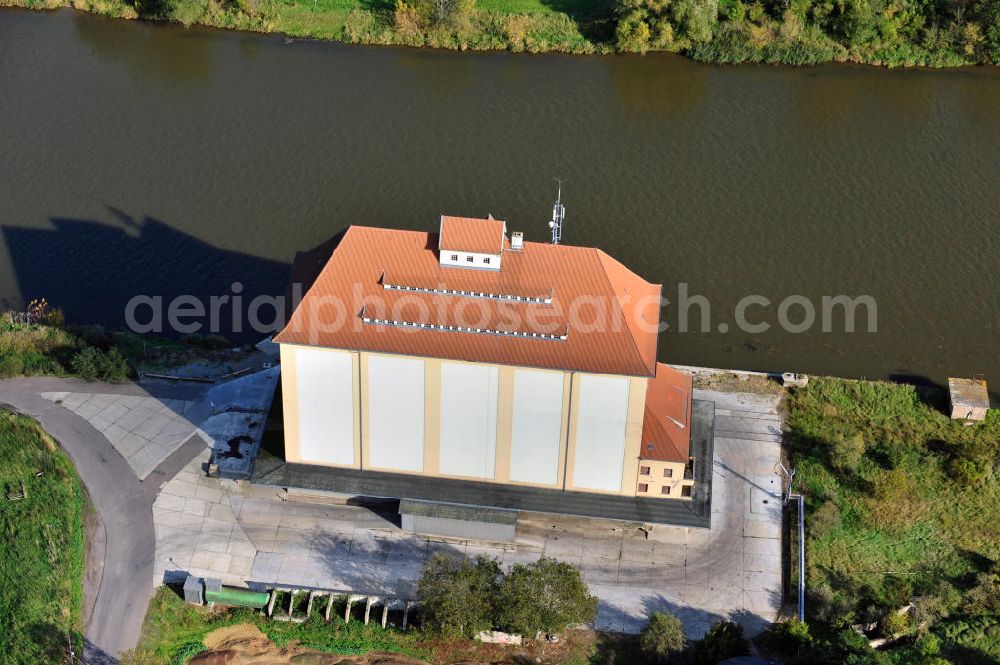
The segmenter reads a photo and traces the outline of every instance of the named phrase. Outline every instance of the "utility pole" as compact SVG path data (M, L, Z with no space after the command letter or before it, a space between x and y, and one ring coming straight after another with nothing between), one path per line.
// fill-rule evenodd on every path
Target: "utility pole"
M552 244L556 245L560 244L562 237L562 228L565 218L565 208L561 201L561 180L557 179L558 187L557 200L554 205L552 220L548 223L552 233Z

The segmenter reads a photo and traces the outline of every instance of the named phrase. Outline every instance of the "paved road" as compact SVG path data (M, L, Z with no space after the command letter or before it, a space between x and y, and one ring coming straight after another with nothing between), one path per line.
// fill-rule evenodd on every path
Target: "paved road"
M139 481L127 463L104 436L81 417L42 397L39 393L56 391L99 392L156 396L165 399L198 399L205 387L125 384L112 385L46 377L0 381L0 402L37 419L70 456L90 496L99 520L89 535L91 544L85 587L87 625L84 661L91 664L114 663L117 653L135 647L153 588L151 583L155 551L155 535L152 516L152 504L161 485L172 477L193 457L204 450L205 444L196 438L189 441L166 460L143 481Z

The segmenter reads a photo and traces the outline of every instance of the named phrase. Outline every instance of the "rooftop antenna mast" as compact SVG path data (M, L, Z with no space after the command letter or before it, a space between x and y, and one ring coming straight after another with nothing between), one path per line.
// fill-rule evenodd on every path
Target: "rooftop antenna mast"
M561 180L557 178L558 187L557 200L554 205L552 219L548 224L552 232L552 244L559 245L562 238L562 228L565 217L565 208L561 201Z

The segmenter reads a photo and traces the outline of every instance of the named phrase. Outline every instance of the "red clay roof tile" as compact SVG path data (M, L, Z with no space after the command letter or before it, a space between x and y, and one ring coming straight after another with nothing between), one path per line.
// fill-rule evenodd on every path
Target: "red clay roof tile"
M442 215L440 224L439 249L445 251L470 252L484 254L500 254L504 246L505 234L505 222L489 217L485 219L449 216Z
M640 458L663 461L688 462L690 443L690 420L692 405L693 378L690 374L672 368L662 363L656 363L656 377L648 381Z
M276 342L510 365L635 376L654 376L660 286L646 282L599 249L526 242L523 252L504 252L501 271L440 267L430 233L352 226L346 233ZM528 338L482 332L452 332L366 323L361 318L362 308L367 318L436 325L460 325L500 332L542 332L566 336L565 340ZM488 296L466 296L384 288L385 284L446 290L477 291ZM493 295L550 296L551 302L527 302L496 299Z

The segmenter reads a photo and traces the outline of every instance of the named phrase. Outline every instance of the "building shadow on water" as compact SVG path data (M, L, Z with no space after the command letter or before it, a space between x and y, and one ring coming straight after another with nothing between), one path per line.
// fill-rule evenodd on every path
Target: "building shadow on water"
M282 327L292 312L292 277L302 284L301 293L306 291L341 238L343 230L311 250L300 252L288 263L216 247L151 216L136 218L109 206L116 225L92 219L52 217L48 228L0 227L17 278L22 302L44 297L55 306L62 307L70 323L99 324L114 329L126 328L128 302L139 295L155 299L162 319L161 334L172 338L186 332L217 333L237 342L255 342ZM178 330L170 325L169 304L181 296L201 303L205 311L201 316L184 317L182 321L202 324L199 330ZM137 307L135 320L146 325L154 321L150 305ZM217 326L211 326L212 297L217 298ZM256 330L249 325L251 313L264 326ZM252 305L257 296L268 296L270 301Z

